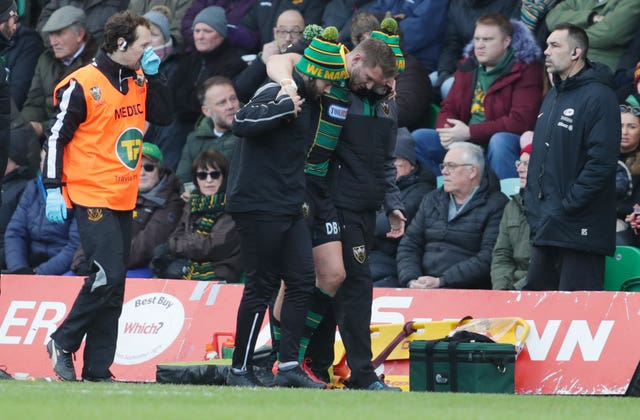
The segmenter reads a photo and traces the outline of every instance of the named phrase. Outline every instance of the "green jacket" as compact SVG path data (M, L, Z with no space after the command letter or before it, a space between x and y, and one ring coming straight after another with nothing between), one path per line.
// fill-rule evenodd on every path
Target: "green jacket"
M97 51L97 45L91 36L88 34L84 51L69 66L65 66L60 60L55 57L51 48L47 49L42 53L38 59L28 94L21 111L23 117L28 121L33 121L43 123L46 132L46 125L54 116L53 93L54 89L57 84L63 77L80 68L91 63Z
M498 236L492 253L491 270L492 289L505 290L521 290L526 283L526 278L528 270L530 257L530 230L526 219L521 195L517 194L506 204L500 224Z
M587 55L590 60L606 64L615 72L621 57L637 30L638 21L640 21L640 0L606 0L599 4L597 0L564 0L553 7L547 15L545 21L550 31L559 23L568 22L577 25L585 30L589 38L589 51ZM593 24L590 17L594 14L599 14L605 17L603 21Z
M226 157L228 162L230 162L238 138L230 130L224 133L222 137L216 137L214 133L213 121L210 118L203 115L198 120L195 126L195 130L190 133L183 148L180 160L176 173L181 183L192 182L191 175L191 167L194 160L200 153L206 150L217 150Z

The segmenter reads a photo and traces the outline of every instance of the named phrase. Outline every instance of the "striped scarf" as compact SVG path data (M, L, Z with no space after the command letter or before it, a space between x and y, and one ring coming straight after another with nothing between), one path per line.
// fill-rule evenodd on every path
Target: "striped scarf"
M523 0L521 8L521 20L531 31L535 31L540 22L543 20L547 13L555 4L558 0Z
M223 190L212 196L203 196L197 188L191 194L189 198L189 206L194 222L193 229L196 234L204 235L208 235L215 224L224 213L224 209L226 202L226 196ZM183 279L194 280L201 280L210 281L216 278L213 262L189 260Z

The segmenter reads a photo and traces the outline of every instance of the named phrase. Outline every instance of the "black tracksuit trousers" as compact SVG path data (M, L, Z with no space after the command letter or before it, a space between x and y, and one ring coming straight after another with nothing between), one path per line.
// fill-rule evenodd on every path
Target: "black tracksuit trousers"
M281 321L280 362L297 361L299 344L304 330L307 313L315 285L315 277L310 234L306 223L301 215L291 216L248 213L233 213L233 218L240 236L242 260L246 278L243 295L238 309L234 352L232 366L237 369L247 369L251 364L258 334L264 318L266 309L279 287L281 279L286 283L286 290L281 313Z
M91 264L91 274L87 277L76 299L65 320L51 336L59 347L70 352L77 351L86 333L86 339L83 360L82 378L108 378L112 376L109 370L115 355L118 333L118 321L122 310L125 286L126 267L130 252L132 215L132 211L116 211L105 208L90 208L75 206L75 214L81 243L87 259Z

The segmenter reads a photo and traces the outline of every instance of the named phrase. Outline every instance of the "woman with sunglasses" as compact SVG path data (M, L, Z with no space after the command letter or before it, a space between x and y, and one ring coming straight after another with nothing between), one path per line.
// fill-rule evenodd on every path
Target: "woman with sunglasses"
M620 153L616 178L617 202L617 232L616 241L617 245L627 245L640 246L640 240L624 221L633 211L633 205L640 202L640 105L634 97L630 96L625 104L620 104L621 120L621 132Z
M214 150L208 150L203 152L194 160L191 173L195 189L190 193L178 226L170 236L167 245L156 248L152 265L153 272L157 277L223 281L230 283L239 282L241 276L239 239L233 220L225 211L226 199L226 180L228 172L228 164L223 155Z

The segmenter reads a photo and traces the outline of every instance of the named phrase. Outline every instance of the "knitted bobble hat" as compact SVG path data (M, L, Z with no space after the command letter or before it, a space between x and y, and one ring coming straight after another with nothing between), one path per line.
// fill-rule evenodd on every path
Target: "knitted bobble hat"
M400 39L397 33L398 27L397 21L393 18L387 17L381 23L381 31L371 31L370 37L382 40L391 48L395 55L398 71L401 72L405 70L405 59L402 51L400 48Z
M339 82L343 81L348 77L345 65L345 60L346 48L341 44L337 42L338 36L338 30L334 27L328 27L323 30L321 35L313 38L309 46L305 49L302 57L296 66L298 71L308 76L313 78Z

